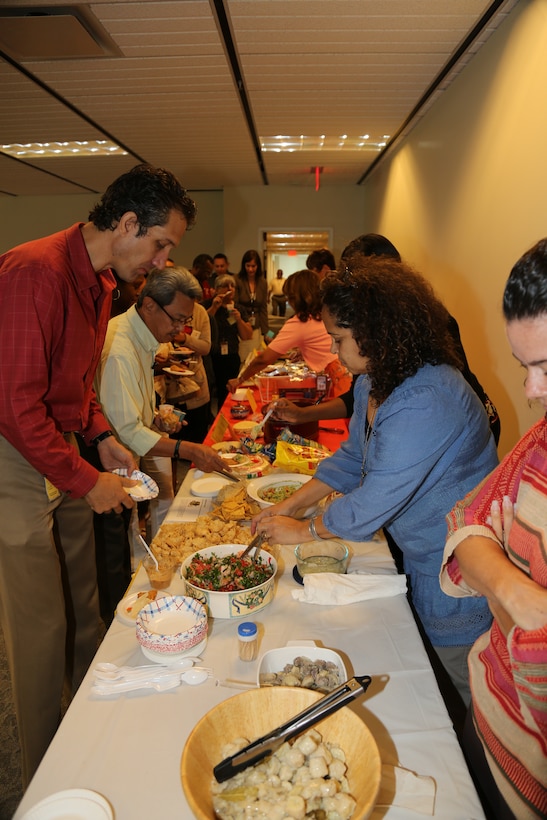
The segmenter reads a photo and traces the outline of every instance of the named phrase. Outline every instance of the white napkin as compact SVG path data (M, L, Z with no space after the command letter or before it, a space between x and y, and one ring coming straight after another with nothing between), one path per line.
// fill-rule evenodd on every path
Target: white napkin
M395 806L407 809L426 815L433 816L435 803L436 789L436 782L432 777L419 775L409 770L396 766L382 765L382 777L379 795L376 802L376 806Z
M405 593L407 588L406 575L385 575L357 573L346 574L324 573L311 573L304 576L304 588L292 590L292 597L296 600L308 603L326 605L344 605L364 600L382 597L389 597Z

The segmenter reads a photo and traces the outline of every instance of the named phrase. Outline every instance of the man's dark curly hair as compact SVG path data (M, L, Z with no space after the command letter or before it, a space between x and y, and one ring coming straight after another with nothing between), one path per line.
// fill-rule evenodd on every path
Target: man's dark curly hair
M322 304L321 299L320 282L317 275L311 270L305 269L292 274L288 277L283 286L283 292L293 309L295 314L300 321L306 322L310 317L317 320L321 320L321 312Z
M347 267L340 267L338 271L327 275L321 285L323 303L338 326L350 329L362 356L369 358L367 370L371 384L371 398L382 403L404 380L413 375L425 364L449 364L461 370L462 364L448 328L450 315L425 279L406 264L387 257L365 257L358 255L346 260Z
M112 182L100 200L90 212L89 219L99 231L114 230L124 213L133 212L137 215L139 226L138 236L144 236L150 227L166 225L172 210L178 210L186 220L188 229L195 223L197 207L195 203L188 195L186 190L171 172L145 164L136 166Z

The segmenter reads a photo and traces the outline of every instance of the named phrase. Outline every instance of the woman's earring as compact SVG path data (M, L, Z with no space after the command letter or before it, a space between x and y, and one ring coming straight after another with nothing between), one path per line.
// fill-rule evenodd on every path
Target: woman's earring
M121 297L121 293L119 289L120 288L115 288L115 289L112 293L112 301L116 301Z

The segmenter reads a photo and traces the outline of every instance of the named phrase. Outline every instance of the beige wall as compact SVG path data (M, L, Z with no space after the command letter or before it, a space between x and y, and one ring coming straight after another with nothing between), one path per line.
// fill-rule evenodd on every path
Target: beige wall
M332 229L333 243L332 250L337 258L347 243L362 231L362 217L365 198L361 187L354 186L324 187L316 192L313 187L284 187L280 186L254 187L242 187L226 189L224 193L224 229L226 252L230 260L233 272L239 270L242 256L246 250L254 248L260 251L262 247L262 232L266 230L291 230Z
M388 160L382 162L365 184L366 201L364 228L388 235L404 257L430 279L458 321L470 364L500 410L502 421L501 453L505 453L540 415L539 408L529 409L522 390L524 374L511 355L506 339L501 311L503 287L512 266L522 253L547 233L547 0L523 0L489 41Z
M0 197L0 253L16 245L63 229L78 221L85 222L91 209L99 199L100 195L68 195L52 197ZM213 254L223 249L223 192L199 192L190 192L198 206L198 217L196 225L186 234L179 247L171 254L177 264L189 267L197 254L204 252Z

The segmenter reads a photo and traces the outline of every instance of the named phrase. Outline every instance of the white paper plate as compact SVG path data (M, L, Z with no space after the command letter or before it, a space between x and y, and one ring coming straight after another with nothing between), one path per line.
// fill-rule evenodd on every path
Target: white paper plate
M148 475L140 471L136 470L129 477L133 480L140 481L141 484L131 487L124 488L130 497L136 501L149 500L157 497L159 493L159 488L155 481ZM128 477L128 473L126 468L120 468L112 470L112 472L123 477Z
M165 664L175 663L178 660L187 656L199 656L205 650L207 643L207 637L201 643L181 653L162 653L156 652L140 645L140 648L145 657L149 660L156 663Z
M124 624L135 627L136 619L138 612L132 614L128 609L133 606L139 597L140 591L131 594L122 599L118 604L116 610L116 617ZM165 597L170 594L161 590L157 590L155 601L159 598ZM147 599L146 603L150 603L150 599ZM144 590L146 593L148 590Z
M162 368L164 372L170 375L178 377L193 376L194 372L190 369L180 370L175 370L167 367Z
M191 494L198 497L211 498L216 497L222 488L228 484L233 483L228 479L226 479L220 476L205 476L194 481L190 488Z
M109 802L99 793L86 789L70 789L55 793L44 799L37 804L24 814L22 820L113 820L114 814Z

